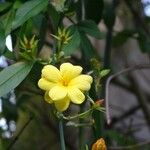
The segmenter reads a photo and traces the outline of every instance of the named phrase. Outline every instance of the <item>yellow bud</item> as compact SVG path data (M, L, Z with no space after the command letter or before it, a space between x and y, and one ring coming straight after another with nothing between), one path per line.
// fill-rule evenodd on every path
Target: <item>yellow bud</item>
M58 28L58 30L57 34L58 32L57 36L52 34L50 35L53 37L62 43L62 44L66 44L71 40L72 36L70 36L70 32L66 29L68 28L64 28L62 29Z
M101 138L97 140L96 143L95 142L92 146L92 150L107 150L107 148L105 142L103 138Z
M93 68L97 70L99 70L101 68L101 64L100 63L96 58L92 58L90 61Z
M34 34L30 40L28 39L27 38L24 34L23 40L20 40L20 44L22 49L27 50L32 50L37 46L38 40L35 40L35 36Z
M104 99L99 99L94 103L98 106L102 106L104 103Z

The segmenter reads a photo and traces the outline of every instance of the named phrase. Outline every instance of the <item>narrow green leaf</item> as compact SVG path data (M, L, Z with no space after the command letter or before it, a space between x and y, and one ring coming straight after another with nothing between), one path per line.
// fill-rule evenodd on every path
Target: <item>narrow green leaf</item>
M89 150L87 143L85 146L85 150Z
M63 50L65 54L65 55L69 55L73 53L79 46L80 42L80 35L76 27L73 26L70 30L70 35L72 36L70 41L68 42L69 43L63 46Z
M11 9L6 15L3 21L3 22L5 29L5 35L8 35L11 31L12 27L12 23L15 16L15 10L13 9Z
M16 14L15 19L13 23L13 29L15 29L21 25L25 22L30 18L36 15L42 11L48 4L48 0L33 0L25 2L22 6L21 4L20 8L17 10Z
M91 109L88 110L84 112L79 115L79 118L87 118L92 114L93 110Z
M103 69L105 70L100 71L100 76L103 77L107 75L110 71L110 69Z
M5 32L3 24L0 22L0 53L1 55L4 51L5 47L5 40L6 40L5 36Z
M100 31L98 27L94 21L90 20L85 20L78 23L79 30L80 30L90 35L91 36L95 37L96 38L100 39L105 37L105 34L101 32Z
M1 12L10 7L12 3L8 2L3 2L5 3L0 3L0 12Z
M105 109L102 107L98 107L95 109L101 112L105 113Z
M18 62L18 63L12 65L8 67L7 67L0 72L0 97L7 93L19 85L23 79L27 76L30 71L32 67L33 63L22 62Z

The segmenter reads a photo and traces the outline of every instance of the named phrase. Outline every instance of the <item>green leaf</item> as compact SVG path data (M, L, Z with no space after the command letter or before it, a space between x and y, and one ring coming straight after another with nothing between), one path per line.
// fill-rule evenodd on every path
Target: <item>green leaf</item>
M3 52L3 56L4 56L9 59L14 60L16 59L15 56L14 52L12 52L7 49L6 49L4 54Z
M15 29L21 25L25 22L30 18L36 15L42 11L48 4L48 0L45 0L43 3L43 0L32 0L30 1L25 2L22 6L21 4L20 8L17 10L16 14L15 19L13 23L13 29Z
M13 3L7 2L3 2L5 3L1 2L0 5L0 12L4 11L5 10L11 6L12 4Z
M98 27L94 21L90 20L85 20L78 23L79 30L80 30L90 35L91 36L95 37L96 38L100 39L105 37L104 33L101 33Z
M91 58L96 57L96 51L92 44L91 43L91 42L84 33L80 33L81 43L80 41L81 45L80 43L81 47L81 49L83 53L85 56L84 55L85 60L89 61Z
M0 97L7 93L19 85L23 79L27 76L30 71L32 67L33 63L21 62L17 62L19 63L16 63L8 67L7 67L0 72Z
M0 138L0 150L4 150L4 147L3 146L2 138ZM0 132L0 134L2 133ZM0 130L1 131L1 130Z
M150 53L150 41L149 37L146 37L141 31L139 34L139 37L137 38L139 46L142 52L146 53Z
M136 141L133 136L129 136L127 133L126 135L120 132L113 130L108 130L107 132L106 130L105 136L111 138L109 139L113 139L116 143L117 145L121 145L124 146L136 144ZM138 149L136 148L135 148L136 150Z
M3 22L5 29L5 35L8 35L11 31L12 27L12 23L15 16L15 10L13 9L11 9L6 15L3 21Z
M79 47L80 43L80 35L76 27L74 26L73 25L70 29L70 34L72 37L70 41L68 42L69 43L63 46L63 50L66 56L69 55L70 55Z
M104 77L104 76L108 75L108 74L110 71L110 69L105 69L101 71L100 72L100 77Z
M102 17L103 9L104 5L103 0L85 0L84 4L85 2L85 15L86 19L90 19L96 22L97 23L99 23Z
M111 42L113 42L113 46L116 47L118 47L124 44L128 39L128 38L133 36L134 33L135 35L135 31L129 30L124 30L118 33L113 37L113 41Z
M1 55L4 51L5 47L5 42L6 40L4 27L2 23L0 21L0 53Z
M50 4L49 7L49 9L47 10L51 19L52 26L54 30L53 32L56 33L58 29L58 25L60 21L60 13L57 12L54 7Z

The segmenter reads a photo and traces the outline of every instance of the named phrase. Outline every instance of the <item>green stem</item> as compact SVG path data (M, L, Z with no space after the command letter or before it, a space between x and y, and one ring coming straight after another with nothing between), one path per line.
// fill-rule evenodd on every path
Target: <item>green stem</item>
M65 145L64 135L63 124L63 119L59 119L59 128L60 138L61 146L61 150L66 150Z
M59 55L59 53L62 49L62 41L58 41L58 47L57 52Z
M81 127L79 127L79 136L78 134L79 138L79 149L82 150L83 150L84 142L85 142L84 137L84 129L81 125ZM82 104L80 108L80 112L81 114L84 110L84 104ZM82 124L83 122L83 118L79 118L79 124Z
M108 31L106 37L106 44L105 48L104 61L104 68L110 68L111 55L111 51L112 39L112 31L113 27L112 25L109 29L108 27Z
M68 117L64 116L63 115L63 119L67 120L71 120L80 118L87 114L91 113L93 110L93 108L90 109L82 113L72 116L66 116Z

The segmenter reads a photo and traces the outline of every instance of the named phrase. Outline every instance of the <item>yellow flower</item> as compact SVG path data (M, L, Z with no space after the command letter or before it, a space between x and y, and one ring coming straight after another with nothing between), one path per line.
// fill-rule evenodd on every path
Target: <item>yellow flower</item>
M69 106L70 102L74 103L75 104L81 104L85 99L84 91L88 91L90 89L92 81L93 81L92 77L88 75L81 74L82 70L82 67L80 66L75 66L70 63L64 63L60 66L60 70L58 70L55 66L51 65L46 65L42 70L42 76L40 80L38 81L38 85L41 89L45 90L45 100L49 103L54 103L55 106L58 111L65 111Z
M107 150L107 148L105 142L103 138L101 138L97 140L96 143L93 144L92 149L93 150Z

